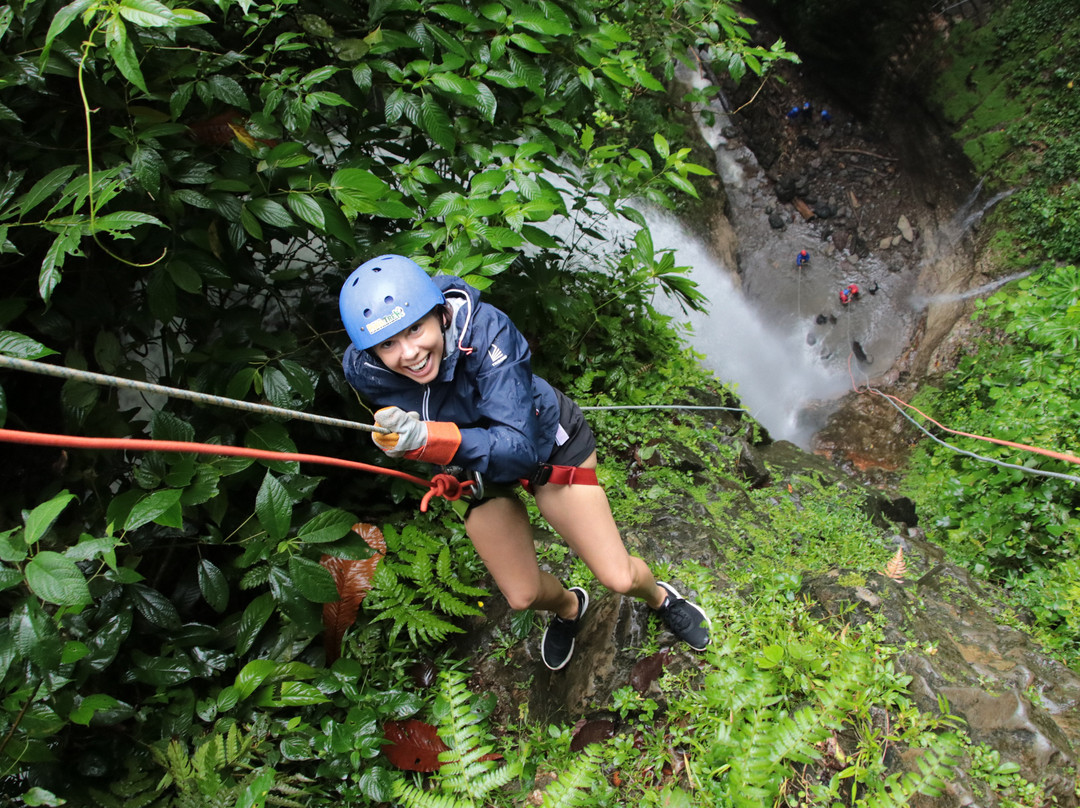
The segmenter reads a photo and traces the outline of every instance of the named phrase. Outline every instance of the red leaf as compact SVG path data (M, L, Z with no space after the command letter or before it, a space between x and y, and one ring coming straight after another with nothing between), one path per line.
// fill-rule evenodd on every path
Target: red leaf
M383 751L392 764L401 769L410 771L433 772L438 770L442 764L438 759L439 753L450 749L438 736L435 727L417 719L410 719L402 722L390 721L384 725L384 736L390 743L383 747Z
M613 737L615 733L615 721L608 719L595 719L587 722L580 727L572 738L570 748L571 752L579 752L591 743L601 743Z
M372 525L360 523L352 527L376 553L371 558L356 560L323 555L319 562L331 573L337 587L340 600L323 605L324 643L327 666L340 657L341 641L346 630L355 622L360 604L371 588L376 569L386 550L385 540L380 530Z
M638 661L634 666L631 672L630 681L631 687L638 693L643 695L647 693L652 685L659 677L668 658L668 653L664 650Z

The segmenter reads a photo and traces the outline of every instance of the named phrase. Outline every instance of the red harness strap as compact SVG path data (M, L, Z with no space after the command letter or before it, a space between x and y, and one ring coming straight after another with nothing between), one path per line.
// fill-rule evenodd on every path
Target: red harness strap
M599 485L596 469L571 466L544 464L539 465L531 477L520 481L525 490L532 494L535 486L547 484L568 485Z

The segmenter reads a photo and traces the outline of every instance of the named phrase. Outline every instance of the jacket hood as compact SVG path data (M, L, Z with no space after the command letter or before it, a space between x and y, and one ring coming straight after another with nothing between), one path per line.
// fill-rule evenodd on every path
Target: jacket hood
M454 369L461 355L472 353L473 349L470 344L473 329L474 315L481 301L481 296L479 291L458 277L450 275L436 275L432 279L446 298L446 303L452 310L451 324L444 334L444 355L438 379L447 379L453 376Z

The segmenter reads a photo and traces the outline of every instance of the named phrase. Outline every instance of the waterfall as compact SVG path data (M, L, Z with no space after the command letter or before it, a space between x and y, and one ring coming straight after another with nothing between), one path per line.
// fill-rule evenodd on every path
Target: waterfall
M709 302L708 311L683 313L675 302L660 295L654 303L659 311L691 326L688 343L705 357L703 364L722 381L731 385L747 410L777 439L786 439L805 449L829 413L819 402L838 396L851 386L846 369L837 363L825 361L819 348L810 345L803 334L792 332L791 324L764 319L732 281L730 270L720 265L703 244L687 232L676 220L651 210L646 216L657 249L674 249L676 264L692 267L690 275Z

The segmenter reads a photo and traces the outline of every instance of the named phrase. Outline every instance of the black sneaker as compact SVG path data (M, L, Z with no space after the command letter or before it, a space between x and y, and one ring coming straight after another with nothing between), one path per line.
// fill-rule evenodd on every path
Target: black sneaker
M709 645L711 624L710 619L700 607L682 597L672 586L663 582L657 582L668 594L664 601L656 611L673 634L696 651L702 651Z
M577 596L579 604L577 616L571 620L564 619L555 614L549 622L541 642L541 655L545 666L554 671L560 670L567 665L572 656L575 643L575 637L589 604L589 597L586 591L579 587L573 587L568 590Z

